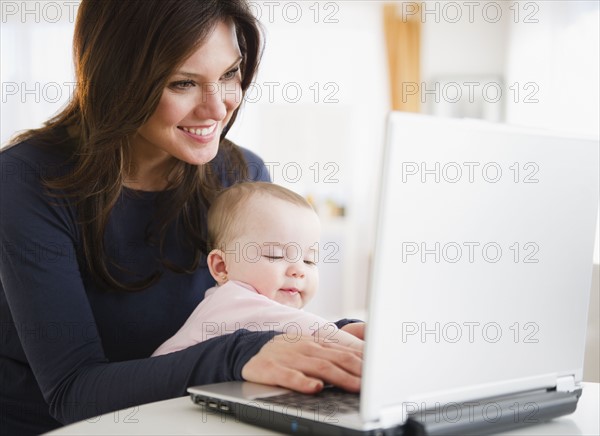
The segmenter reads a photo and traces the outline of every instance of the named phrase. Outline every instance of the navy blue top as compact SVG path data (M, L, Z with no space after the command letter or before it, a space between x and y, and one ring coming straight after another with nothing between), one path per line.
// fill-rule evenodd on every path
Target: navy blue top
M77 251L81 241L74 208L68 199L47 195L40 177L65 169L66 156L53 147L35 145L28 141L12 147L0 153L0 241L1 247L0 280L0 425L3 434L41 433L68 423L139 404L185 395L186 388L191 385L242 379L241 368L272 337L273 333L240 331L202 343L176 353L150 358L151 353L180 328L214 282L204 262L192 274L176 273L160 265L159 247L147 241L146 232L155 208L156 193L125 190L112 212L105 234L106 250L118 265L139 275L136 279L144 278L157 269L163 272L159 282L141 292L109 292L99 289L92 279L84 262L78 262ZM174 232L174 225L168 234L165 252L167 258L179 265L190 266L190 251ZM262 159L242 148L253 180L269 181L269 176Z

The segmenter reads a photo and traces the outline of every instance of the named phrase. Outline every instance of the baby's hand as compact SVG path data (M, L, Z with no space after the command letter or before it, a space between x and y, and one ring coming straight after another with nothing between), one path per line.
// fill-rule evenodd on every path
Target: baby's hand
M362 353L364 348L364 341L361 339L342 328L342 329L338 330L337 339L339 344L345 346L349 347L353 349ZM364 324L363 322L359 324Z
M359 351L362 353L364 350L364 344L365 342L363 340L355 338L350 345L351 348L355 350Z
M366 324L367 323L361 322L357 323L353 323L347 324L340 329L358 338L364 340L364 335Z

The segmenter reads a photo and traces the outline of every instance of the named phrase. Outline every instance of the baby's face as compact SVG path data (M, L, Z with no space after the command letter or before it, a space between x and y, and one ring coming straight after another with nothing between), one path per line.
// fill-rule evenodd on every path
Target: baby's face
M261 294L284 305L301 308L313 297L318 287L318 273L317 266L320 231L320 222L314 211L277 198L261 195L250 199L246 218L241 237L228 245L225 254L228 279L244 282L252 286Z

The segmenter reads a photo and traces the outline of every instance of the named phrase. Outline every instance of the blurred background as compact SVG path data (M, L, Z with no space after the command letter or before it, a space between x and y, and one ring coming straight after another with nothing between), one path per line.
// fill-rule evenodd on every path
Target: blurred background
M386 115L391 109L453 117L468 117L543 128L595 137L599 136L599 1L433 1L411 2L347 1L250 1L251 8L265 28L266 46L260 72L249 92L240 117L230 135L235 142L258 153L266 161L273 181L308 197L324 222L320 263L321 291L307 308L331 319L346 316L364 316L371 244L374 236L374 212ZM78 1L3 1L1 25L1 78L2 90L0 138L3 145L18 130L37 127L66 103L74 86L70 46ZM598 342L598 239L596 235L594 279L588 340ZM594 346L595 364L586 366L586 379L598 379L598 346Z

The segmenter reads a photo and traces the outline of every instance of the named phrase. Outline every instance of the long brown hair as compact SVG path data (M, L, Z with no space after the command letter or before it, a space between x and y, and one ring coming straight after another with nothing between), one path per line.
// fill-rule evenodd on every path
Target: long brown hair
M160 278L159 271L140 281L123 283L112 276L108 267L112 261L106 253L103 240L105 230L111 211L122 191L124 178L130 169L129 140L154 112L170 76L204 41L218 22L227 21L234 23L242 56L242 91L244 96L256 73L262 49L261 31L245 0L82 0L78 11L73 44L73 52L77 85L72 99L64 110L45 123L44 127L25 132L12 140L12 145L27 139L55 145L72 143L73 169L63 176L45 181L48 189L76 199L81 232L80 254L93 276L109 288L124 291L135 291L147 288ZM208 165L191 165L179 160L172 172L168 195L159 196L161 215L157 220L155 239L159 241L163 265L177 272L191 272L198 267L202 253L206 254L206 211L221 184L218 173ZM188 266L176 265L168 261L162 253L167 228L176 220L182 223L185 240L189 241L194 253ZM228 172L230 180L246 178L246 165L242 153L225 136L236 118L239 106L222 132L219 153L230 166ZM76 141L70 141L66 134L67 128L78 130Z

